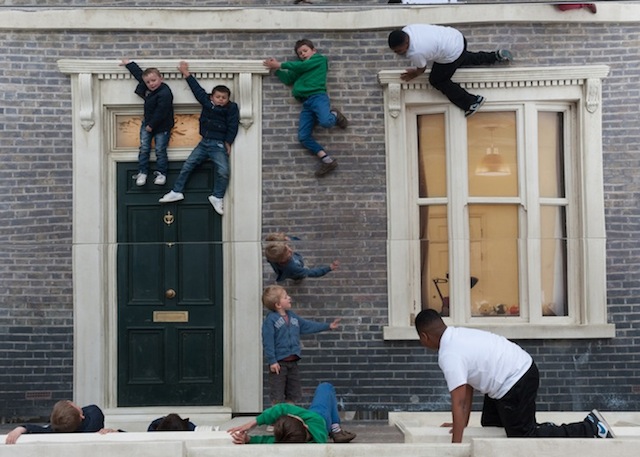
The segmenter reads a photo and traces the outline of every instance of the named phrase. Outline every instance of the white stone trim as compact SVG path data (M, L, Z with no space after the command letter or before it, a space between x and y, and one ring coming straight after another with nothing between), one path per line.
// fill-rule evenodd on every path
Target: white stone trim
M142 105L133 91L135 86L127 70L114 61L62 60L57 63L61 72L71 75L73 138L73 202L74 354L74 399L81 404L97 403L114 414L130 415L130 409L116 407L116 341L117 321L114 306L116 302L116 227L115 177L117 161L136 161L137 151L116 151L112 146L112 120L108 110L135 106L136 111L141 111ZM268 73L261 61L201 60L188 62L194 73L205 88L221 82L230 86L234 100L240 104L242 126L234 144L231 156L232 176L227 194L223 224L224 261L224 403L222 407L207 407L209 412L228 416L232 412L253 412L262 410L262 370L261 351L256 351L262 317L260 303L262 277L261 226L262 75ZM137 61L142 67L153 66L160 68L174 94L174 104L197 105L189 88L177 71L178 61L162 60ZM167 414L167 407L147 408L150 417ZM183 148L171 154L174 159L185 159L191 151ZM181 408L171 407L172 411L180 413Z
M343 31L388 29L400 27L410 23L462 24L501 23L636 23L640 13L640 4L635 2L611 1L598 3L598 13L594 15L586 10L581 10L563 13L544 3L415 5L320 6L313 5L302 8L275 7L141 8L71 8L3 9L0 13L0 30L71 30L190 31L312 31L336 30Z

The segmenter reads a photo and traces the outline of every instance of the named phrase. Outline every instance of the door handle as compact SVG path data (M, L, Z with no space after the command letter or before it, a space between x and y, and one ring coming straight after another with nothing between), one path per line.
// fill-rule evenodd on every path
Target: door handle
M171 299L175 298L176 294L175 290L173 289L167 289L165 292L165 296L167 299Z

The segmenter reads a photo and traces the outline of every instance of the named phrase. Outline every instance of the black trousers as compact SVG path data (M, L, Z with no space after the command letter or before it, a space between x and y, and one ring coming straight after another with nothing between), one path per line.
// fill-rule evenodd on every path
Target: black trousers
M500 399L493 399L485 395L481 420L482 426L504 427L508 437L595 437L595 427L589 420L574 423L557 425L551 423L537 424L536 419L536 398L539 385L539 371L534 361L530 368L514 386Z
M468 66L494 64L497 60L496 52L471 52L467 51L467 42L465 38L463 51L459 57L453 63L444 64L434 63L431 68L429 81L432 86L441 92L455 105L465 111L469 109L471 105L476 102L476 96L469 93L458 84L451 80L456 70L461 67Z

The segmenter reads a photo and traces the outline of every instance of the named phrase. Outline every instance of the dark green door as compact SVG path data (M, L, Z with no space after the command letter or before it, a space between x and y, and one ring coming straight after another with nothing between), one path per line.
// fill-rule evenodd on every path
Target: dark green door
M221 219L206 200L211 191L212 175L210 166L206 165L194 171L185 190L185 201L161 205L158 200L176 180L181 163L172 163L166 186L158 187L149 178L146 185L138 188L132 178L137 168L136 163L118 163L117 226L118 254L118 406L195 405L221 405L223 400L222 281Z

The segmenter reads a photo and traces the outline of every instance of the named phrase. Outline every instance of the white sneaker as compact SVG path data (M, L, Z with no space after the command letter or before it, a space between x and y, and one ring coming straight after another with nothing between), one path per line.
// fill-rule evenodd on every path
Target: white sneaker
M172 190L166 194L161 198L159 200L160 203L166 203L180 201L184 199L184 194L180 192L175 192Z
M143 173L138 173L138 174L133 176L133 177L136 181L136 185L139 186L143 186L146 184L147 174Z
M161 186L166 184L166 176L163 174L157 171L156 170L155 175L154 184L157 185Z
M223 199L210 195L208 198L209 202L210 202L214 209L219 215L223 215Z

